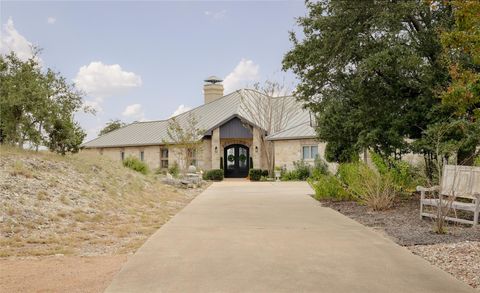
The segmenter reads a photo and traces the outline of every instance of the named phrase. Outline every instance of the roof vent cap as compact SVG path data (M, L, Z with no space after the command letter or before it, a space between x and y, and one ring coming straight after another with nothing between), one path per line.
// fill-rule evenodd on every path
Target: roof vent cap
M204 80L207 84L208 83L214 84L219 83L223 81L222 79L216 76L210 76Z

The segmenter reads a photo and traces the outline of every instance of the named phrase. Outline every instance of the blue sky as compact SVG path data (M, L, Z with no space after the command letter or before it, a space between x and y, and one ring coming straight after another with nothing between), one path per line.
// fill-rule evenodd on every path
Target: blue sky
M304 1L262 2L115 2L111 1L59 2L10 2L2 1L0 13L2 28L0 49L2 53L14 50L21 56L28 56L30 43L44 48L40 58L43 66L55 69L87 93L85 103L97 109L97 115L78 114L77 118L88 133L88 139L93 139L108 120L117 118L127 122L138 120L155 120L168 118L174 113L203 104L202 84L205 77L215 75L225 79L226 93L264 79L286 79L288 83L294 82L294 75L281 71L281 60L291 46L287 31L296 30L295 18L305 14Z

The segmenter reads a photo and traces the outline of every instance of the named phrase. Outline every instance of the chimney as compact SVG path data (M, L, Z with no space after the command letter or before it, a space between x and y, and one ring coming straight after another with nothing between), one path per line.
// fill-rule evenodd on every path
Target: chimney
M205 81L204 88L204 102L205 104L213 101L216 100L224 95L224 89L222 83L222 79L219 78L215 76L211 76L204 80Z

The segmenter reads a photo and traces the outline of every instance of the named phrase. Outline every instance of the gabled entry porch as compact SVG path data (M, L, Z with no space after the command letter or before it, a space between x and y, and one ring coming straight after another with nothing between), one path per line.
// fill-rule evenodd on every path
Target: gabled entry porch
M258 128L237 116L234 116L222 123L211 131L211 155L212 169L216 169L220 168L224 170L224 176L227 178L243 178L247 177L250 168L262 168L262 158L261 160L262 151L261 136Z
M246 145L240 144L233 144L224 148L224 176L227 178L240 178L247 177L249 172L250 160L249 149Z

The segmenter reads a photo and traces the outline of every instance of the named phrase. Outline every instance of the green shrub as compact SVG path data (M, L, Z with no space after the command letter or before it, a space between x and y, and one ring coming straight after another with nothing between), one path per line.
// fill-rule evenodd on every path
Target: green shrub
M480 156L477 156L474 160L474 166L480 166Z
M260 169L250 169L249 172L249 176L251 181L259 181L261 179L262 175L262 170Z
M284 171L281 175L281 180L284 181L289 181L300 180L298 179L299 177L298 172L296 170L292 170L290 171Z
M330 175L330 174L327 163L318 156L316 156L313 167L311 170L311 177L316 178L321 177L321 175Z
M281 179L284 181L288 181L297 180L303 181L308 180L306 179L310 177L312 167L309 164L302 160L295 162L293 162L294 166L294 169L289 171L285 171L282 175Z
M269 175L269 171L265 169L266 170L262 170L262 176L264 177L268 177Z
M178 177L178 176L180 172L179 166L177 162L174 162L170 168L169 167L168 172L174 177Z
M148 166L143 162L136 158L132 156L130 156L123 160L123 166L133 170L139 172L143 174L147 174L149 171Z
M302 180L303 181L307 179L310 175L311 171L311 166L303 160L299 160L301 161L294 162L294 168L297 172L298 180Z
M318 200L325 199L342 201L340 200L349 200L350 198L349 194L344 188L338 178L332 175L327 175L321 174L315 178L309 178L308 182L315 192L315 196L314 197Z
M420 169L413 166L406 161L398 160L391 158L386 159L377 154L372 152L371 155L372 161L379 173L383 176L388 176L392 181L397 191L400 192L412 193L416 190L416 186L426 184L426 180L425 176Z
M222 181L224 178L224 171L221 169L214 169L206 171L203 175L203 179L205 180Z
M389 174L383 175L377 173L366 165L362 163L347 163L339 165L338 177L350 196L359 202L368 206L374 210L385 210L392 207L397 193L392 179Z

